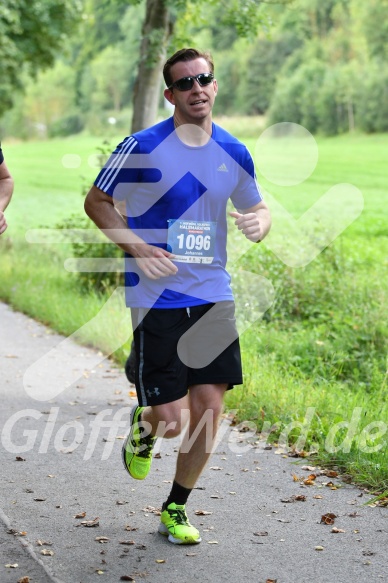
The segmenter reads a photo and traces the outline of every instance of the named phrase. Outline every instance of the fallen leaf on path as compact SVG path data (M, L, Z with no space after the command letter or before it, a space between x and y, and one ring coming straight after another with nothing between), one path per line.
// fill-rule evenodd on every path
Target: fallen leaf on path
M128 575L124 575L120 577L120 580L123 581L130 581L135 582L135 579L132 577Z
M321 495L314 495L313 498L316 499L323 499L323 496Z
M331 531L333 533L344 533L347 532L343 529L340 529L336 527L333 527Z
M223 469L222 467L216 466L212 466L208 469L218 471Z
M338 516L332 513L327 513L321 516L321 523L323 523L327 525L331 525L334 524L335 520L335 518Z
M268 532L266 531L260 531L256 532L253 532L254 536L268 536Z
M53 551L49 549L43 549L40 551L40 555L41 554L45 556L52 556L54 555L54 551Z
M32 500L39 502L47 501L46 500L46 498L35 498Z
M160 452L159 452L154 455L154 459L161 459L162 457Z
M36 542L37 545L40 546L51 546L53 543L50 541L45 541L38 539Z
M96 537L95 540L96 541L100 543L105 543L109 541L110 539L108 537L104 536L99 536L101 537Z
M296 482L300 481L300 477L299 477L295 474L293 474L292 477L293 477L293 481Z
M18 564L16 563L14 564L6 564L5 567L8 568L18 568Z
M322 546L316 546L315 549L317 551L323 551L324 549L324 547Z
M305 458L309 456L310 455L309 452L307 452L303 450L294 450L288 453L288 457L298 457Z
M26 461L26 459L20 456L16 456L15 460L18 461Z
M161 564L166 562L166 560L164 559L156 559L155 562Z
M27 576L23 576L25 577L20 578L17 583L30 583L30 578Z
M218 541L208 541L208 544L218 544Z
M267 578L266 583L277 583L277 579L268 579Z
M351 513L348 513L348 516L353 518L361 516L357 511L355 511Z
M293 495L289 498L281 499L281 502L286 503L292 503L298 501L306 501L306 496L304 495Z
M78 519L83 518L86 516L86 512L82 512L80 513L79 513L75 515L74 514L74 518Z
M126 525L124 530L129 531L135 531L139 529L137 527L133 527L129 525Z
M197 553L192 553L188 552L187 554L186 552L186 556L197 556Z
M315 485L316 474L310 474L307 478L303 480L303 484L308 485Z
M161 510L160 508L156 508L152 506L147 506L141 510L143 510L143 512L152 513L159 516L161 515Z
M313 472L316 468L315 466L314 466L305 465L300 468L303 470L305 470Z
M207 515L211 515L212 513L212 512L204 510L196 510L195 513L195 515L203 516Z
M340 477L341 480L346 483L351 483L353 478L352 475L348 474L342 474Z
M99 526L99 517L96 517L95 519L87 521L81 521L81 523L80 524L86 527L94 527Z
M116 503L116 505L124 505L129 503L127 501L117 500Z
M324 469L320 471L321 474L326 476L329 477L333 478L334 477L338 477L338 472L331 470Z
M129 545L134 545L135 543L135 541L131 540L126 540L122 541L119 541L119 544L124 545L131 546Z

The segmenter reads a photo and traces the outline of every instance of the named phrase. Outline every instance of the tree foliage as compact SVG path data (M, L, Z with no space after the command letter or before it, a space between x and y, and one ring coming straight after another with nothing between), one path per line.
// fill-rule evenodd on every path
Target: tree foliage
M57 50L62 46L66 36L74 32L74 28L79 19L81 7L79 0L2 0L0 7L0 77L1 81L0 90L0 100L2 111L11 106L13 99L13 91L15 87L20 87L20 69L26 64L33 73L39 68L53 64Z
M157 109L162 107L161 69L165 56L184 46L195 46L212 51L215 62L215 72L220 89L214 111L218 115L248 114L265 116L269 123L291 121L303 124L311 131L332 134L358 129L371 132L387 131L388 53L388 0L282 0L78 0L82 6L82 19L77 0L3 0L0 9L0 48L2 52L0 98L3 111L11 102L16 84L26 86L25 97L17 97L15 108L2 121L2 129L12 133L19 123L19 135L25 135L25 128L47 127L47 134L72 132L84 125L91 131L110 135L109 119L116 118L116 131L128 131L133 117L133 129L139 129L154 122ZM51 62L54 58L56 62L54 73L28 77L23 63L32 71ZM72 26L74 34L67 36L66 52L57 48ZM53 105L43 99L39 91L51 96ZM77 29L72 25L79 14Z

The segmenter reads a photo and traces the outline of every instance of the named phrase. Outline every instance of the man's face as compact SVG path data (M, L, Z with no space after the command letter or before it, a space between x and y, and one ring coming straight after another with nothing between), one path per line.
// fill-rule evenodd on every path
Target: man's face
M218 90L217 81L213 80L210 84L202 87L195 80L192 89L185 91L180 91L175 87L165 90L165 96L175 107L176 113L181 123L198 123L211 116L211 113L216 95ZM172 66L170 72L173 83L183 77L195 76L202 73L210 73L210 66L204 58L199 58L194 60L186 62L179 62Z

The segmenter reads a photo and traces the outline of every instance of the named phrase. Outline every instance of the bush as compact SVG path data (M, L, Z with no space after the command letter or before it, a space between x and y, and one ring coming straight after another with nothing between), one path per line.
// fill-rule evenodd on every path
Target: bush
M361 85L358 93L356 115L357 124L360 129L367 132L388 132L388 67L385 63L378 61L374 61L370 67L364 73Z
M112 242L108 240L87 216L80 216L75 214L57 224L56 228L65 230L80 229L84 230L84 239L81 243L78 236L75 241L71 241L72 256L77 259L98 259L102 258L121 259L124 267L124 254L122 250ZM96 272L86 272L80 271L76 272L75 278L80 290L84 292L88 292L92 290L99 294L110 293L116 288L124 284L124 278L123 271L114 270L116 271ZM112 149L108 141L104 141L98 150L99 167L103 167ZM89 182L87 181L81 190L81 196L84 198L89 188ZM88 242L88 231L93 234L93 242ZM95 243L96 237L99 242Z
M82 131L84 127L83 119L80 114L74 113L75 114L70 114L63 117L50 124L48 128L48 135L50 138L59 137L65 137L71 135L76 134Z
M269 122L272 124L287 121L301 124L311 132L317 131L319 124L316 108L322 86L325 73L325 64L317 60L313 60L297 69L290 79L281 78L276 88L269 112Z
M262 249L259 274L272 281L276 290L275 301L262 319L267 323L265 334L267 354L273 354L279 366L285 366L306 375L313 381L341 381L353 386L363 387L372 393L382 387L386 366L388 329L384 316L383 286L378 277L374 278L369 270L364 271L361 265L334 243L325 249L314 262L303 268L294 269L286 266L269 251ZM292 338L292 344L279 344L279 339L285 334ZM245 267L251 271L255 270L247 256Z

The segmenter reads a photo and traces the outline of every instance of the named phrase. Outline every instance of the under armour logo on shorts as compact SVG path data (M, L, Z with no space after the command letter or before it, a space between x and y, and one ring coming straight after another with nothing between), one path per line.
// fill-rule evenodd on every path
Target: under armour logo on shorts
M148 396L151 397L153 395L158 396L160 395L160 391L158 387L154 387L156 388L150 390L146 390Z

